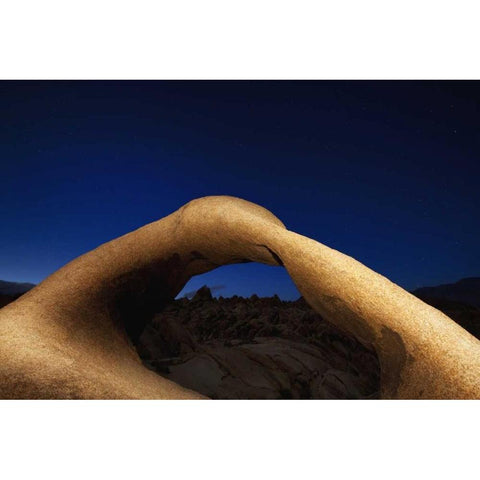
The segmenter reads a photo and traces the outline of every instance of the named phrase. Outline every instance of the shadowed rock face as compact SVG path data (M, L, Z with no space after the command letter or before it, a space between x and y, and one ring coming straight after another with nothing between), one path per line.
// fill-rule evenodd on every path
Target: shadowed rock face
M378 398L380 381L378 360L374 352L365 348L353 338L345 336L328 324L301 299L294 302L283 302L276 298L213 298L208 288L202 287L191 301L184 299L175 301L154 317L140 338L137 349L146 366L167 378L212 398L229 399L280 399L284 398L309 399L348 399Z
M285 267L305 299L321 316L377 353L381 369L381 396L385 398L480 398L480 342L445 315L351 258L310 239L287 230L279 220L260 206L233 197L205 197L191 202L165 218L103 245L71 262L17 300L0 310L0 389L3 398L203 398L200 394L180 386L144 367L129 338L138 336L152 315L178 294L189 278L226 264L253 261ZM269 349L288 348L284 345L269 345Z

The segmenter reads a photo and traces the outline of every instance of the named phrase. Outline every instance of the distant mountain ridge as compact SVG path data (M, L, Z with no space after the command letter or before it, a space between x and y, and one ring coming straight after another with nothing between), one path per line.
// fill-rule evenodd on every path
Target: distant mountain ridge
M455 283L428 287L422 287L412 291L414 295L422 299L432 299L445 300L459 302L480 308L480 277L470 277L468 278L462 279Z
M18 295L23 294L35 287L35 284L29 283L10 282L8 281L0 280L0 294L5 295Z

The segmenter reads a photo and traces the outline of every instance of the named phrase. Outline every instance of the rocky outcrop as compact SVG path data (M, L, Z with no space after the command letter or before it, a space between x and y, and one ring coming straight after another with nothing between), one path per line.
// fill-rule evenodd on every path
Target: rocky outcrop
M203 398L200 394L184 388L144 367L129 338L137 339L155 312L160 311L176 296L191 277L211 270L222 265L250 261L285 267L308 304L326 320L351 335L368 348L373 348L378 356L381 370L380 394L382 398L480 398L480 342L447 316L353 259L320 243L290 231L272 214L260 206L232 197L206 197L191 202L165 218L103 245L69 263L17 300L0 310L0 389L3 398Z
M301 299L294 302L283 302L278 298L260 298L255 295L248 299L239 297L214 299L206 287L202 287L192 301L184 299L172 303L148 325L140 338L137 348L145 365L174 382L212 398L227 399L270 399L293 398L301 399L378 398L380 369L376 355L353 338L347 337L329 325Z
M212 398L227 399L347 399L376 398L378 393L377 386L369 377L354 369L347 370L343 356L329 357L320 349L307 344L276 338L265 338L259 337L255 342L231 347L217 346L205 347L202 353L185 357L181 362L170 364L166 377L182 385ZM335 363L339 363L338 368L331 367Z

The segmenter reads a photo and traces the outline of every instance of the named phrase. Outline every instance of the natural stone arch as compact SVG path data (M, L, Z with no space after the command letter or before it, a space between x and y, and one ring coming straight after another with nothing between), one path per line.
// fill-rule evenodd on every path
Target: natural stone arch
M143 366L128 337L139 334L152 314L178 294L189 278L226 264L253 261L285 267L307 302L327 320L376 350L381 364L381 394L383 398L480 398L480 342L448 317L348 256L286 229L282 222L264 208L237 198L220 196L194 200L167 217L105 244L67 264L25 295L0 311L0 397L5 398L202 398L199 394L183 388L155 374Z

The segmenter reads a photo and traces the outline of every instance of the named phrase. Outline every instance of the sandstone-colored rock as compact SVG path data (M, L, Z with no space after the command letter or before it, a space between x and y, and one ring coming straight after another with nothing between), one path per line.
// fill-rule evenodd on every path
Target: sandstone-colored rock
M167 217L105 244L69 263L17 300L0 310L0 389L2 398L202 398L200 394L168 381L143 366L128 337L137 338L152 315L178 294L189 278L226 264L253 261L285 267L307 302L328 321L357 338L362 343L375 349L381 364L381 395L385 398L480 398L480 342L448 317L355 260L316 241L290 231L272 213L257 205L234 197L206 197L191 202ZM328 380L340 390L343 380L337 376ZM251 333L248 326L237 325L241 334L249 337Z

